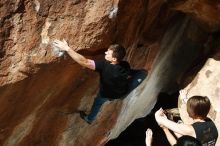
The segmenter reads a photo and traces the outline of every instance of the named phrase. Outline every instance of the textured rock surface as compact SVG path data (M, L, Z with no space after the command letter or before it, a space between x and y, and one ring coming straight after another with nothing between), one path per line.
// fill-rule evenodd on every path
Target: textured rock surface
M0 5L0 111L0 145L10 146L19 145L23 146L36 145L96 145L103 145L108 140L116 137L136 118L142 117L149 113L155 102L159 92L171 92L178 82L179 84L185 71L203 58L205 59L212 48L209 44L213 44L212 33L219 29L219 18L213 13L219 11L218 5L204 1L198 4L208 9L203 11L197 10L194 15L189 14L187 7L192 0L178 2L174 1L154 0L108 0L97 1L91 0L73 0L69 1L47 0L16 0L1 0ZM93 72L79 66L67 55L59 57L56 50L50 47L51 40L65 38L73 48L78 47L82 54L94 59L103 56L104 49L112 43L120 43L128 49L126 58L134 68L144 68L149 71L149 75L139 88L133 92L125 99L106 103L94 124L88 125L80 119L77 110L84 110L89 111L98 87L98 76ZM212 8L216 8L209 12L217 19L208 18L205 13ZM211 29L204 29L207 25Z
M218 1L200 0L184 0L182 1L178 1L175 3L174 4L174 9L181 11L188 14L201 24L199 25L201 26L208 31L216 31L220 29L220 16L216 14L220 12L220 2Z
M212 106L210 111L209 116L215 123L217 127L217 129L220 129L220 106L219 108L220 102L220 66L220 61L215 60L213 59L209 59L204 66L199 72L195 78L185 89L187 92L187 96L190 97L196 95L206 96L210 99ZM191 117L190 119L186 111L186 104L183 104L182 101L179 101L179 109L181 117L185 123L186 123L190 124L192 121ZM220 145L219 137L216 146Z

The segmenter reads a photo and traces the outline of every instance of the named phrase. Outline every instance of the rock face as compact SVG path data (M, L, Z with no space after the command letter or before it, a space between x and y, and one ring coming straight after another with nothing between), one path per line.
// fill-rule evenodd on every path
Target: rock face
M188 14L192 17L197 21L198 21L203 28L208 31L217 31L219 30L220 22L220 16L215 14L218 13L219 13L220 6L220 2L218 1L199 0L186 0L182 1L179 1L175 3L174 4L174 9L181 11Z
M201 60L206 58L215 47L216 39L220 37L217 32L220 28L219 11L218 3L204 1L196 2L189 0L178 2L174 1L154 0L105 0L98 1L90 0L74 0L70 1L46 0L16 0L1 0L0 5L0 109L0 145L7 146L53 145L68 146L77 145L81 146L92 145L103 145L109 140L115 138L135 119L147 115L153 107L159 92L171 92L174 87L181 82L181 78L187 70ZM130 61L132 68L143 68L149 70L149 75L139 87L128 95L125 99L108 102L104 105L95 122L89 125L79 118L78 110L84 110L89 111L98 89L98 78L97 74L76 64L66 53L63 57L56 49L50 47L51 41L55 39L63 39L64 37L72 48L78 48L79 52L89 58L97 59L103 58L104 49L113 43L119 43L127 48L126 60ZM207 17L207 11L214 17ZM194 7L190 7L192 2Z

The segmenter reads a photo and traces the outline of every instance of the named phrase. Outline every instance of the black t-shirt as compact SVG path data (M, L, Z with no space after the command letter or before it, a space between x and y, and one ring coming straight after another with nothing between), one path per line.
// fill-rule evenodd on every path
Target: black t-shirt
M218 132L216 127L214 123L211 119L208 118L204 121L206 122L197 122L192 124L192 125L194 129L196 134L196 138L201 142L203 146L215 146L215 144L217 140L218 136Z
M128 79L129 75L128 70L119 64L110 64L110 62L104 61L95 61L95 69L100 75L100 92L101 96L112 99L116 99L121 97L127 93L128 89Z

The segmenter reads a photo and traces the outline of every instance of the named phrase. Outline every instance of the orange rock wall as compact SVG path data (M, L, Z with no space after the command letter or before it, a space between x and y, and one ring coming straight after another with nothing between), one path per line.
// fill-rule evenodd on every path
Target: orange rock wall
M188 14L189 10L187 6L190 0L181 1L185 3L177 3L174 1L152 0L139 0L135 1L129 0L104 0L100 1L86 0L74 0L70 1L46 0L23 0L11 1L1 0L0 5L0 106L0 145L10 146L19 145L23 146L36 145L102 145L112 138L114 138L132 122L136 118L146 115L150 110L154 104L158 93L163 90L168 90L168 84L172 88L174 83L179 81L183 72L187 69L187 65L179 69L177 74L172 66L178 66L178 61L170 59L179 50L184 50L181 38L187 42L204 45L210 34L217 31L219 27L219 18L214 21L208 17L201 17L203 13L196 13L192 16ZM79 66L67 55L59 57L54 49L50 47L50 42L54 39L62 39L66 39L72 48L76 47L87 57L95 59L103 56L104 49L113 43L119 43L123 45L127 48L127 53L126 60L128 60L133 68L146 68L149 72L149 76L142 86L125 100L117 100L113 102L108 102L102 109L96 122L92 125L88 125L80 119L77 110L84 110L89 111L93 100L98 88L98 78L97 74ZM187 51L190 55L188 56L189 64L196 60L204 49L196 44L197 49L202 51ZM214 7L219 12L218 6L203 0L199 5L210 8ZM132 104L135 104L139 107L134 110ZM208 24L210 33L205 29ZM146 100L145 96L150 96L150 100ZM119 122L124 119L125 123ZM177 36L178 41L174 41ZM152 105L147 108L146 105ZM182 28L180 31L178 27Z

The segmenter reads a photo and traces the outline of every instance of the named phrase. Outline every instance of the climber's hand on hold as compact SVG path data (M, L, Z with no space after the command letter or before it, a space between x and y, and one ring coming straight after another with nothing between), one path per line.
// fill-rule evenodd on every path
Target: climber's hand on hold
M67 53L70 49L70 48L67 42L65 42L67 41L63 39L62 41L58 40L54 40L52 43L53 46L57 47L61 50L63 51L67 51Z

